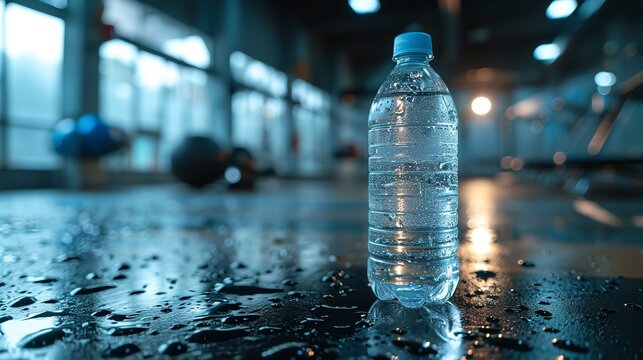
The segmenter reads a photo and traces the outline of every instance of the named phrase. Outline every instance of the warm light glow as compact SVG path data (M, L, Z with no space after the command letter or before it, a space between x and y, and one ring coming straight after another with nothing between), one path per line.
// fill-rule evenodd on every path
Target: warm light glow
M474 113L478 115L484 115L488 114L491 109L491 102L487 97L483 96L479 96L479 97L474 98L471 104L471 108Z
M523 159L516 157L511 160L511 169L515 171L519 171L520 170L524 167L524 163Z
M560 55L561 51L560 46L556 44L550 43L552 44L544 44L540 45L534 50L533 54L534 58L540 61L546 61L550 62L556 59Z
M540 100L532 97L520 101L516 103L508 108L508 116L513 119L520 117L531 117L535 115L540 109L542 105Z
M566 153L562 151L557 151L553 156L553 160L556 165L561 165L565 163L566 159Z
M352 9L358 14L365 14L374 13L380 10L380 5L379 0L349 0L349 4Z
M571 15L577 7L577 0L554 0L548 7L546 11L546 16L551 19L558 19L567 17Z
M491 251L492 243L494 239L495 235L491 229L483 227L471 229L468 234L468 238L471 242L472 249L475 253L480 254L487 254Z
M395 275L402 275L404 272L405 266L403 265L396 265L391 268L391 272Z
M614 227L619 227L623 224L619 217L602 207L596 203L588 200L582 199L578 199L573 202L574 209L581 214L593 220L606 225Z
M475 180L466 184L462 189L463 201L467 218L467 231L465 236L467 240L462 247L463 256L481 263L495 252L497 248L495 241L496 235L492 221L494 214L494 186L492 182L484 180Z

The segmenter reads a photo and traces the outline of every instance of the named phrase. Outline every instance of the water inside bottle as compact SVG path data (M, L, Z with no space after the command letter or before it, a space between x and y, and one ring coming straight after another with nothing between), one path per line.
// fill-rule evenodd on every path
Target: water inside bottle
M452 296L459 279L457 216L458 197L457 160L457 116L451 96L445 92L414 92L378 96L372 106L369 121L369 248L368 276L373 290L379 299L388 300L396 298L406 307L419 307L426 303L443 303Z

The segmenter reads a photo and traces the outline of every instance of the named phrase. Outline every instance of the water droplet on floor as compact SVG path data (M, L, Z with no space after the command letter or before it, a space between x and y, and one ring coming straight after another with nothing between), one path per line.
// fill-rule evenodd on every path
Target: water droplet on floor
M71 315L70 311L64 310L55 310L51 311L44 311L36 313L32 313L28 315L25 319L43 318L57 316L62 316Z
M120 358L126 357L139 352L142 350L136 345L131 343L127 344L123 344L107 351L106 350L105 356L109 357Z
M107 317L108 320L117 321L123 321L131 319L135 318L134 317L134 316L122 314L113 314Z
M585 347L575 343L569 340L557 339L559 338L556 338L552 339L551 343L555 346L562 349L580 353L585 353L589 352L589 349Z
M49 329L44 329L32 334L25 336L18 344L19 347L28 348L39 348L51 345L57 340L63 339L67 335L62 329L56 328L47 328Z
M300 291L296 291L292 290L294 291L289 291L288 294L289 296L297 298L303 298L307 295L306 294Z
M600 311L601 314L605 314L606 315L616 313L617 311L616 309L610 308L601 307L599 311Z
M534 267L535 265L534 263L523 259L518 259L517 262L518 265L524 267Z
M17 299L10 303L9 307L23 307L28 306L35 303L37 301L35 297L27 296L25 296Z
M287 342L277 345L273 346L262 352L261 353L261 357L267 359L282 359L301 358L305 358L314 356L314 352L306 343L300 342ZM312 352L311 354L307 351L309 348Z
M492 271L486 270L480 270L473 273L476 277L486 281L490 278L496 276L496 273Z
M223 324L229 325L234 324L239 324L254 321L260 318L261 317L260 315L252 314L247 314L245 315L237 315L225 317L222 321Z
M97 274L93 272L92 272L85 274L85 279L87 280L91 280L100 279L101 277Z
M227 285L222 283L218 283L215 287L214 291L222 294L241 295L246 295L267 294L283 292L283 289L272 288L268 288L256 286L246 285Z
M145 327L131 326L122 326L124 327L119 327L113 328L108 331L108 334L112 336L126 336L141 333L149 329Z
M116 285L112 284L95 284L97 285L92 285L84 287L78 287L71 291L69 294L73 296L78 295L84 295L91 294L111 289L116 287Z
M205 344L218 342L230 340L236 338L242 337L247 335L247 327L236 327L234 328L206 329L198 330L190 335L186 339L187 341L193 343Z
M159 346L158 351L161 354L170 356L174 356L186 353L188 349L188 345L183 343L179 341L170 341Z
M502 333L502 328L487 326L482 326L478 328L478 331L487 334L499 334L501 331Z
M395 328L391 330L391 333L395 334L402 335L406 334L406 331L398 327L399 328Z
M27 281L33 283L46 284L55 282L59 281L55 278L42 276L28 276L27 279Z
M485 338L485 342L491 345L499 348L510 349L525 352L531 351L533 348L522 339L503 336L501 334L496 337L488 336L490 337Z
M263 326L258 329L258 331L259 333L264 334L271 334L279 332L283 330L284 329L280 327L270 326Z
M238 261L232 261L234 262L230 263L230 268L233 269L243 269L247 268L247 265L242 262Z
M285 279L281 281L281 284L287 286L293 286L297 285L297 282L291 279Z

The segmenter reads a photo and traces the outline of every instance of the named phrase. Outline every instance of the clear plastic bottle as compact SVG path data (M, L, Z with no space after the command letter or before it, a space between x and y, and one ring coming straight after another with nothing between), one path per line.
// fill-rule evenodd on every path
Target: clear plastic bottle
M398 299L403 306L419 307L425 304L446 302L452 295L459 280L457 212L458 200L457 113L451 96L444 82L428 63L433 58L431 38L427 33L403 33L395 38L393 59L397 64L381 86L370 109L369 120L369 247L368 277L375 295L382 300Z

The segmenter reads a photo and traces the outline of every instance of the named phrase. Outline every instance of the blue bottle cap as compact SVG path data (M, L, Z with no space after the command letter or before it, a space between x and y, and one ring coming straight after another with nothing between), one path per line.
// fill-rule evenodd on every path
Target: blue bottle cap
M414 53L425 54L432 56L433 52L432 47L432 40L429 34L422 32L408 32L398 35L394 40L393 57L396 58L402 55Z

